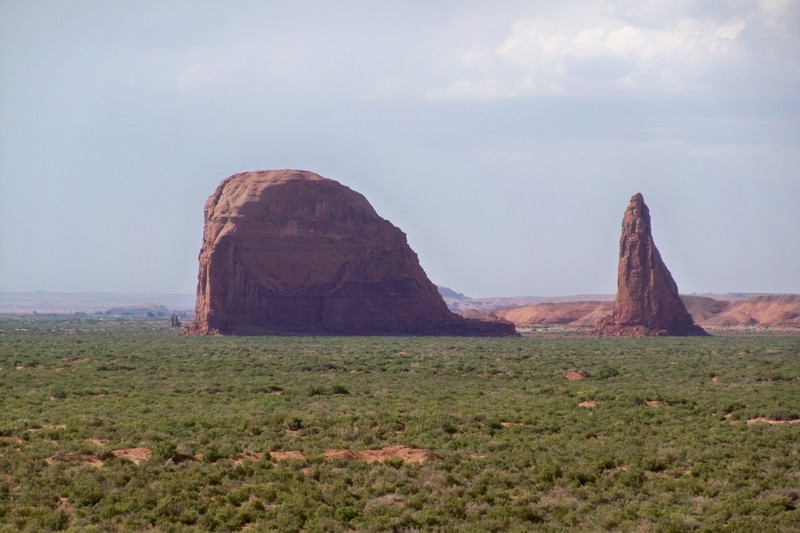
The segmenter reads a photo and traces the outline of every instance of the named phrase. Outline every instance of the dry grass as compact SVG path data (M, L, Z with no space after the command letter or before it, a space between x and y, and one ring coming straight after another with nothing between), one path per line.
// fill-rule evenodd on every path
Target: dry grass
M356 460L370 463L377 462L384 462L391 459L401 459L406 463L420 463L435 460L436 456L432 451L404 446L392 446L378 449L362 451L358 451L338 449L332 449L325 452L323 457L333 460L337 459Z
M585 379L590 376L588 372L580 370L571 370L566 372L564 376L567 380L572 381L576 381Z

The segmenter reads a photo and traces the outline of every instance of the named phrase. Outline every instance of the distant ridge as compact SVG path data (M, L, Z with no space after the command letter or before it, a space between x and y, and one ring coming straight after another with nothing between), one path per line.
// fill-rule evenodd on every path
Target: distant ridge
M536 296L502 297L472 298L445 287L439 287L439 291L450 309L455 312L459 312L468 310L487 311L499 309L507 309L533 305L541 303L551 302L555 303L564 302L598 302L613 301L614 294L600 294L557 296Z
M461 300L468 298L464 294L460 293L446 287L441 286L437 286L437 289L440 295L444 298L448 298L456 300Z
M442 296L451 310L469 317L480 316L491 321L502 317L519 325L554 324L591 328L606 314L614 295L577 295L558 297L531 296L516 297L472 298L451 290L455 297ZM64 314L106 312L114 308L150 305L161 305L180 315L191 314L195 296L187 294L145 293L84 293L35 291L37 292L0 292L0 314ZM781 324L791 327L800 327L800 295L763 293L702 293L704 294L680 295L697 324L709 327L725 327L743 325ZM595 311L578 316L588 307Z
M681 298L696 324L708 328L722 328L746 326L768 326L784 328L800 328L800 295L786 294L757 295L745 298L741 292L726 300L695 295L681 295ZM569 300L541 302L522 306L478 309L474 307L456 311L467 316L481 316L485 319L505 319L519 326L567 326L571 328L593 328L612 312L612 298L604 300Z
M615 294L579 294L563 296L530 296L473 298L446 287L439 286L439 291L450 309L457 312L469 310L487 311L501 309L510 309L546 303L614 302ZM776 297L788 295L793 296L788 293L746 293L742 292L724 293L708 293L681 294L681 298L690 297L699 297L728 302L738 302L757 297Z
M52 292L37 291L33 292L0 292L0 314L25 314L29 313L60 314L87 313L103 312L115 308L129 308L145 306L161 306L173 312L182 313L193 310L195 296L191 294L137 293L74 292Z

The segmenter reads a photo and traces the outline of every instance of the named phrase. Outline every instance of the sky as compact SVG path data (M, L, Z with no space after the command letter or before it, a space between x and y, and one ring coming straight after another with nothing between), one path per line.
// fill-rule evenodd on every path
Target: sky
M473 297L615 293L621 219L631 195L641 192L650 208L655 242L682 293L800 292L800 0L734 0L384 1L231 1L0 0L0 291L195 293L204 204L223 178L241 171L288 168L311 170L364 194L380 215L403 230L431 280Z

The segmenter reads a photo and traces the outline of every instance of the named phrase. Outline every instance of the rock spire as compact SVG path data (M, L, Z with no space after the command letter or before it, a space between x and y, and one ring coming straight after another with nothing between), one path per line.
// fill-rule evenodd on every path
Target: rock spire
M695 325L679 295L677 285L662 259L652 237L650 212L641 194L637 193L632 197L623 217L618 272L618 287L612 314L601 321L595 332L603 336L697 336L706 335L706 331Z
M224 180L206 202L203 244L200 254L195 320L187 332L195 334L246 334L425 335L507 336L516 334L513 324L464 319L450 312L436 288L424 272L404 233L377 214L364 196L335 181L307 171L271 170L236 174Z

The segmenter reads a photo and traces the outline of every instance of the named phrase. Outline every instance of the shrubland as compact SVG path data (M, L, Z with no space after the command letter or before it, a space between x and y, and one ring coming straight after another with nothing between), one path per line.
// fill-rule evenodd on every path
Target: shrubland
M0 322L0 531L531 531L800 531L800 337L754 337L603 339L582 337L494 339L382 337L184 337L157 321L9 318ZM425 452L419 461L386 452L400 446ZM341 451L387 453L374 463Z

